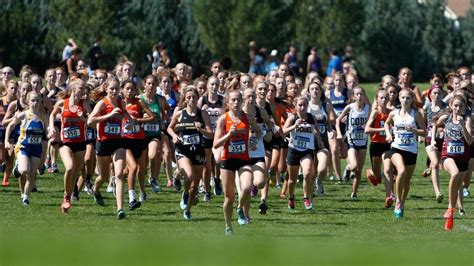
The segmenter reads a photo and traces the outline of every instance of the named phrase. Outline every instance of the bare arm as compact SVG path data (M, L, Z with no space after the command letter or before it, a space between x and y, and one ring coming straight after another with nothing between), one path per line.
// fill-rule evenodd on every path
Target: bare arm
M372 134L382 132L386 129L383 128L376 128L372 127L373 124L375 120L375 118L377 114L378 110L373 110L370 115L365 127L365 133L368 134Z
M342 120L347 117L348 114L351 107L351 104L350 104L346 106L341 113L337 118L336 121L336 125L337 139L341 139L343 138L342 134L341 125L340 126Z
M393 141L393 137L390 131L390 126L393 122L393 118L395 114L395 111L391 111L386 121L385 122L384 127L386 135L386 140L389 144L390 143Z
M214 141L213 145L215 149L216 149L224 145L231 137L235 131L235 128L232 129L224 135L225 129L225 114L218 119L216 126Z

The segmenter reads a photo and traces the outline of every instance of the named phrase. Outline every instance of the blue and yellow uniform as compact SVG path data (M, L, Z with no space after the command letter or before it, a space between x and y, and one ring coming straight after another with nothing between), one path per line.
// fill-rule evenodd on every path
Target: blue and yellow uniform
M20 134L15 149L16 154L20 153L21 154L28 157L35 157L40 158L42 151L42 144L43 135L45 131L45 115L46 114L42 113L40 119L36 118L34 114L28 109L25 113L25 117L21 123L20 128Z

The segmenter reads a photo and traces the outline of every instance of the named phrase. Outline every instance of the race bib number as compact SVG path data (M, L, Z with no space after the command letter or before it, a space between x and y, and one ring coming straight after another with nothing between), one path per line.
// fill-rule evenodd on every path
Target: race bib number
M138 124L132 124L126 123L124 127L124 133L127 134L135 134L139 132L140 130L140 125Z
M412 145L412 141L414 138L414 134L412 133L400 133L398 136L400 140L400 146L410 146Z
M242 141L231 141L228 146L228 149L229 153L234 154L240 154L246 152L246 144Z
M366 139L366 135L362 129L355 129L354 132L351 133L351 138L354 140L364 140Z
M104 126L104 131L106 134L115 135L120 135L121 131L120 124L106 123L105 128Z
M449 141L447 147L447 151L448 155L460 155L464 154L465 150L464 143L462 142Z
M200 136L198 134L194 134L192 135L186 135L182 136L182 141L183 145L195 145L200 144Z
M160 131L159 124L155 124L157 123L153 124L144 124L144 131L150 133L158 133Z
M87 140L91 140L95 139L95 134L96 136L94 129L88 128L87 129L86 135L87 139Z
M42 136L29 136L27 139L27 143L30 144L41 144L42 140Z
M64 128L63 131L64 138L69 139L75 139L79 137L80 137L80 129L77 127L66 127L68 128Z
M292 143L295 148L303 149L307 149L308 147L309 142L310 142L309 138L306 137L296 136L293 141Z
M384 128L384 125L385 121L380 121L380 128ZM385 136L386 135L385 131L386 130L382 131L378 134L381 136Z

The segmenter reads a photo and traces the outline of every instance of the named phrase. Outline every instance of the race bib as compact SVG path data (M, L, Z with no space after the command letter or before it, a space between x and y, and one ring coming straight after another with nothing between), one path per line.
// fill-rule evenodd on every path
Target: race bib
M364 129L355 129L354 132L351 133L351 136L352 140L364 140L366 139L366 135L363 130Z
M318 129L321 135L322 134L326 134L326 126L324 125L318 125Z
M41 144L42 140L42 136L29 136L27 139L27 143L30 144Z
M200 136L198 134L195 134L191 135L186 135L182 136L181 140L182 140L183 145L195 145L200 144Z
M300 136L296 136L293 141L292 144L295 148L303 149L307 149L308 145L310 141L309 138Z
M104 126L104 131L106 134L115 135L120 135L121 131L120 124L110 123L106 123L105 128Z
M447 147L447 151L448 155L460 155L464 154L465 150L464 144L463 142L451 141L449 141Z
M80 137L80 129L77 127L66 127L68 128L64 128L63 131L64 138L69 139L75 139L79 137Z
M95 133L94 129L88 128L87 127L86 136L87 140L91 140L95 139Z
M156 124L144 124L144 131L150 133L158 133L160 131L159 124L155 123Z
M380 121L380 128L384 128L384 122L386 121ZM385 136L386 135L385 130L379 133L380 136Z
M140 125L138 124L132 124L126 123L124 127L124 133L127 134L135 134L139 132L140 132Z
M398 138L399 136L400 142L400 146L410 146L412 145L412 141L414 138L414 134L412 133L399 133Z
M246 152L246 145L244 141L231 141L228 146L228 149L229 153L234 154L240 154Z

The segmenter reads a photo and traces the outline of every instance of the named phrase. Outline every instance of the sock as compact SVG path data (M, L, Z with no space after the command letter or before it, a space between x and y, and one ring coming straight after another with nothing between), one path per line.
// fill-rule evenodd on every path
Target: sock
M136 196L135 191L136 190L130 190L128 191L129 195L129 201L130 203L134 201L135 199L135 194Z

